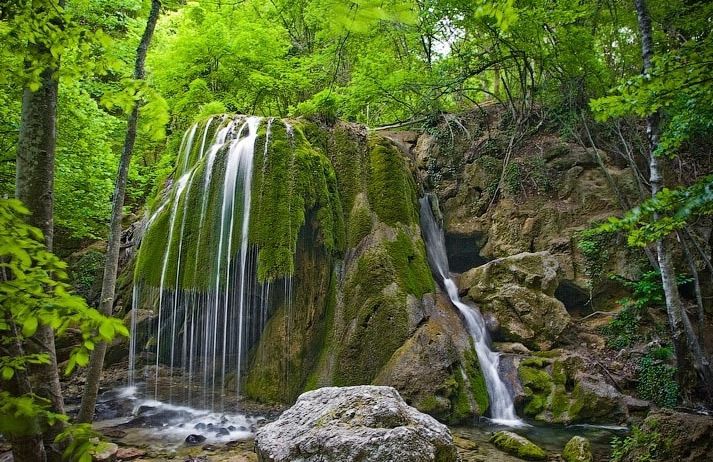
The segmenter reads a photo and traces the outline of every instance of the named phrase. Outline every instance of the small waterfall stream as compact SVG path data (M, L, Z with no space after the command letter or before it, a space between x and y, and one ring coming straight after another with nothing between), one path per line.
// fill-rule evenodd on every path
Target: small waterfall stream
M490 340L484 320L479 311L461 302L456 284L450 276L444 235L434 216L429 195L420 198L420 216L422 232L426 246L429 262L437 274L451 301L458 309L464 322L467 332L471 335L485 380L490 400L490 409L491 419L494 423L510 426L523 426L523 422L516 416L512 398L504 383L499 376L498 369L500 354L490 349Z

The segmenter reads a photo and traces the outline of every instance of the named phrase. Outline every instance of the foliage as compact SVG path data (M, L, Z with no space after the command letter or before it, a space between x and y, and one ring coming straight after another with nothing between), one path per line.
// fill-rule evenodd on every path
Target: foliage
M597 283L603 276L604 266L609 258L609 251L610 237L603 234L595 232L590 228L579 233L577 243L577 247L584 257L584 272L591 280L590 284Z
M674 408L677 405L679 397L679 386L676 380L676 368L665 363L663 359L659 359L663 356L670 358L672 354L671 349L658 349L651 352L640 359L637 368L638 383L637 388L638 393L641 398L651 401L662 407Z
M662 446L661 435L657 432L649 432L643 431L639 426L633 426L629 436L622 438L618 437L614 437L611 444L612 448L611 462L621 462L628 456L635 452L637 458L637 462L652 462L659 459L657 456Z
M664 188L659 193L628 212L621 218L612 217L606 222L597 227L595 232L623 232L627 235L628 245L636 247L645 247L651 243L687 226L689 222L700 216L713 214L713 175L701 179L690 186L673 189Z
M116 335L128 336L128 331L120 320L103 316L94 309L88 307L83 299L70 293L66 280L66 265L45 248L41 231L24 223L24 217L29 213L18 200L0 199L0 334L0 366L2 383L12 380L19 374L25 374L31 364L48 364L50 359L44 354L23 353L23 345L35 335L40 325L48 326L60 336L71 328L80 331L83 341L71 353L65 372L70 373L76 365L85 366L96 342L112 340ZM49 401L30 393L17 396L3 390L0 394L0 431L6 434L21 435L37 433L43 428L59 420L66 421L66 417L49 411ZM76 447L82 453L92 445ZM71 426L69 432L81 432ZM86 460L86 456L81 455L79 460Z
M602 328L602 332L607 338L607 344L610 348L621 349L630 346L635 342L643 340L645 337L640 325L649 308L659 308L665 305L665 296L659 271L647 271L637 280L630 280L617 275L610 276L611 279L618 282L631 291L631 297L622 299L617 302L623 307L620 311L607 325ZM690 278L679 274L677 278L678 286L690 282Z

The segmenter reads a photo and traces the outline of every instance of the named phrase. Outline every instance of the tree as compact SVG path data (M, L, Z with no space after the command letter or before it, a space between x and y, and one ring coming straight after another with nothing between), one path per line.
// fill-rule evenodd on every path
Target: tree
M29 376L30 371L40 366L51 366L52 359L46 351L33 352L27 350L27 346L36 343L44 334L40 334L42 326L60 335L70 328L79 329L83 340L71 353L67 369L68 373L77 365L87 365L90 351L99 340L110 340L115 334L128 335L128 331L119 320L103 317L95 310L88 307L82 298L72 295L66 282L66 264L48 251L41 231L25 222L30 213L18 200L0 199L0 384L0 431L9 438L16 462L40 462L46 460L53 441L47 441L47 430L67 421L65 414L56 412L53 401L37 394L38 387ZM75 439L64 456L86 461L90 447L89 437L96 436L83 427L70 427L56 437L60 442L73 435Z
M129 118L127 130L118 170L114 195L110 228L110 233L108 241L100 302L100 310L106 317L112 314L118 267L119 254L121 242L121 227L128 172L136 138L140 101L136 100L133 105ZM87 373L87 379L79 413L77 418L78 422L91 422L93 415L107 347L106 342L99 342L93 352ZM146 57L159 15L161 6L160 0L152 0L149 16L137 50L134 73L134 79L141 82L145 76L144 68Z

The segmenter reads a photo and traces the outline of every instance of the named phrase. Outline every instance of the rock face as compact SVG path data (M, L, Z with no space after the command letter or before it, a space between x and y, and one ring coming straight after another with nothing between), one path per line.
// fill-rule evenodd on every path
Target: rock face
M575 436L569 440L563 449L562 456L565 462L593 462L593 457L591 443L586 438L579 436Z
M528 460L544 460L547 458L545 451L527 439L519 435L509 431L500 431L493 434L490 441L500 449L509 454Z
M441 420L454 423L486 413L489 404L486 386L470 337L465 331L461 320L444 294L434 298L431 294L424 297L424 318L412 336L395 352L374 381L376 385L393 385L409 404Z
M460 286L484 313L491 313L497 318L500 333L504 340L512 342L519 342L530 348L544 350L551 348L569 324L570 318L563 304L553 296L559 284L559 273L560 269L558 261L548 252L524 253L495 260L462 274L460 281Z
M263 462L288 462L292 461L309 462L388 462L392 461L415 462L427 461L452 462L457 461L457 453L449 430L433 418L407 405L394 388L374 386L339 387L324 388L305 393L299 397L295 405L289 409L277 420L259 429L256 436L256 446L259 460Z
M628 417L628 409L625 397L601 377L588 372L583 359L577 355L566 355L551 358L533 357L522 359L517 368L524 395L524 414L537 420L552 423L596 422L607 423L624 423Z
M472 248L483 259L501 258L524 252L549 251L559 262L565 279L577 296L571 301L572 308L582 308L589 300L589 285L593 281L593 303L596 310L608 301L618 299L620 287L604 278L594 282L587 271L589 263L578 247L578 232L588 227L592 221L622 213L620 197L630 200L639 200L635 176L625 162L600 150L586 149L544 129L512 145L503 110L493 107L453 116L417 139L411 147L421 181L437 195L443 211L446 236L456 239L470 239ZM615 273L630 276L636 275L639 256L620 242L615 246L613 241L601 245L601 274Z
M621 460L625 462L636 462L644 460L655 462L671 461L686 462L708 461L713 460L713 418L708 416L689 414L665 410L660 410L649 414L638 433L634 435L628 449Z

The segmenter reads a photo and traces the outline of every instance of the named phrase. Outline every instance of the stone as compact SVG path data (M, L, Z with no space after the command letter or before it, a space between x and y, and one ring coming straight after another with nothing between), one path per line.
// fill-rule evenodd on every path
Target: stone
M114 443L102 441L98 443L98 444L92 452L92 458L93 462L112 462L116 460L116 455L118 451L118 445Z
M227 429L222 427L218 429L216 433L217 436L226 436L230 434L230 431Z
M504 341L520 343L529 348L540 350L546 350L552 347L570 324L571 319L564 306L554 295L559 283L560 266L557 260L548 251L535 253L522 253L509 257L498 259L463 273L460 280L462 289L467 289L468 296L478 305L484 314L491 313L496 317L500 328L499 332Z
M206 440L206 437L202 435L196 434L191 434L186 437L185 442L188 445L198 445L202 443Z
M545 451L524 437L509 431L498 431L491 436L490 441L498 448L507 453L526 460L545 460L547 457Z
M620 460L624 462L637 462L642 460L688 462L707 461L713 460L713 417L705 415L690 414L668 410L657 410L648 414L641 427L638 438L633 438L629 445L629 449Z
M143 456L146 454L146 451L138 448L130 447L122 447L124 448L119 448L116 454L117 459L122 460L133 460Z
M471 361L476 357L472 347L470 337L465 330L455 308L443 294L434 298L431 294L424 296L424 304L427 308L428 318L404 344L397 350L372 383L395 387L408 404L443 421L454 423L484 414L488 405L488 398L484 387L482 396L474 396L472 383L479 383L483 381L477 361ZM466 379L462 377L461 370L466 371Z
M580 436L574 436L568 441L563 450L562 457L565 462L593 462L593 457L591 444L588 439Z
M302 394L294 405L278 419L257 430L255 445L259 462L348 462L352 461L373 462L399 461L406 462L436 461L441 462L455 462L458 456L449 429L433 418L407 405L394 388L379 386L355 386L342 388L334 387L322 388Z

